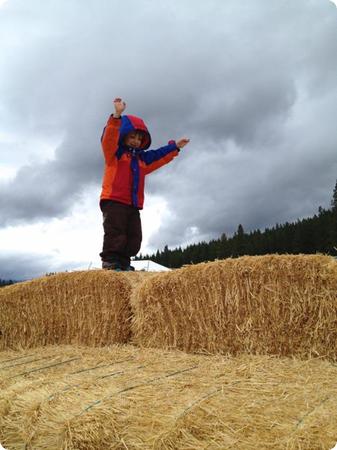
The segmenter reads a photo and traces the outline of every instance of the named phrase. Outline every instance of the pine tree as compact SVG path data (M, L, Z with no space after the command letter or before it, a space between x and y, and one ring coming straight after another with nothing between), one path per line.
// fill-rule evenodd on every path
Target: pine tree
M333 195L331 202L331 207L333 212L336 213L337 213L337 181L336 179L336 183L334 188Z
M337 255L337 179L336 182L333 192L333 196L331 202L331 220L329 236L331 245L330 250L331 254L336 255Z
M234 236L233 239L233 256L241 256L245 254L245 236L243 227L240 223Z

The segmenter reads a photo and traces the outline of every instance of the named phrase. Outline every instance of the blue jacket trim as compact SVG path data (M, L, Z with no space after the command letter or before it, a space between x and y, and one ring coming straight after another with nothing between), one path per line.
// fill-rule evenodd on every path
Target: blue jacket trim
M138 197L139 177L139 166L138 159L136 155L136 152L133 152L131 163L131 168L133 177L132 192L132 202L133 206L138 207Z
M119 132L120 133L119 140L119 145L121 146L123 145L123 141L125 137L129 132L134 131L134 128L130 120L127 115L125 115L121 117L121 124Z
M174 143L161 147L156 150L140 151L139 154L140 159L147 165L149 165L156 161L157 161L164 157L173 151L178 150L178 149L175 143Z

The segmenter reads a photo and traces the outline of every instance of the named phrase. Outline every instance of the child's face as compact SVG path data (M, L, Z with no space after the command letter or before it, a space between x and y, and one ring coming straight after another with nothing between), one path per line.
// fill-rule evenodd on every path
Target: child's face
M140 147L142 143L142 134L138 132L131 132L126 136L125 141L125 145L134 148L140 148Z

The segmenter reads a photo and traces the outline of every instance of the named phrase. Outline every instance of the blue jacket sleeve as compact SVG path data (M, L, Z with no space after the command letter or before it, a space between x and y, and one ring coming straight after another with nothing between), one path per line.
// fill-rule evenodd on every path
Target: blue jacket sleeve
M146 174L148 174L168 163L175 157L179 154L180 149L179 149L174 141L167 145L156 150L152 150L148 151L142 153L140 157L146 166Z
M178 147L177 147L175 142L167 145L159 148L159 149L142 152L141 159L146 163L144 164L149 165L163 158L173 151L179 151Z

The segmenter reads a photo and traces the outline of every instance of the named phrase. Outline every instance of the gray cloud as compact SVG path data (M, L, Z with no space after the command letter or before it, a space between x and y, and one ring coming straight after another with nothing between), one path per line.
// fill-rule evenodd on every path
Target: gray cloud
M30 254L24 253L12 253L6 255L0 254L0 279L7 280L23 281L42 276L44 276L48 273L53 272L66 271L70 271L81 265L81 262L72 261L65 263L57 263L53 262L53 255Z
M103 167L99 139L114 96L121 95L127 100L129 113L143 117L151 130L155 146L185 134L191 138L191 143L173 163L152 175L147 182L148 194L160 194L167 202L170 215L149 244L154 248L214 237L225 231L231 234L240 222L248 230L312 214L319 206L327 203L336 178L336 137L334 121L337 105L336 59L337 49L337 10L328 0L271 2L259 0L242 3L232 1L158 2L129 0L124 2L101 0L98 7L95 2L47 2L12 0L0 10L1 36L13 41L5 45L6 71L0 76L2 101L0 116L4 129L23 142L32 138L48 142L60 141L52 160L21 164L24 145L10 151L19 168L15 180L0 184L0 226L64 216L70 212L79 195L91 184L100 184ZM4 151L10 148L1 144Z

